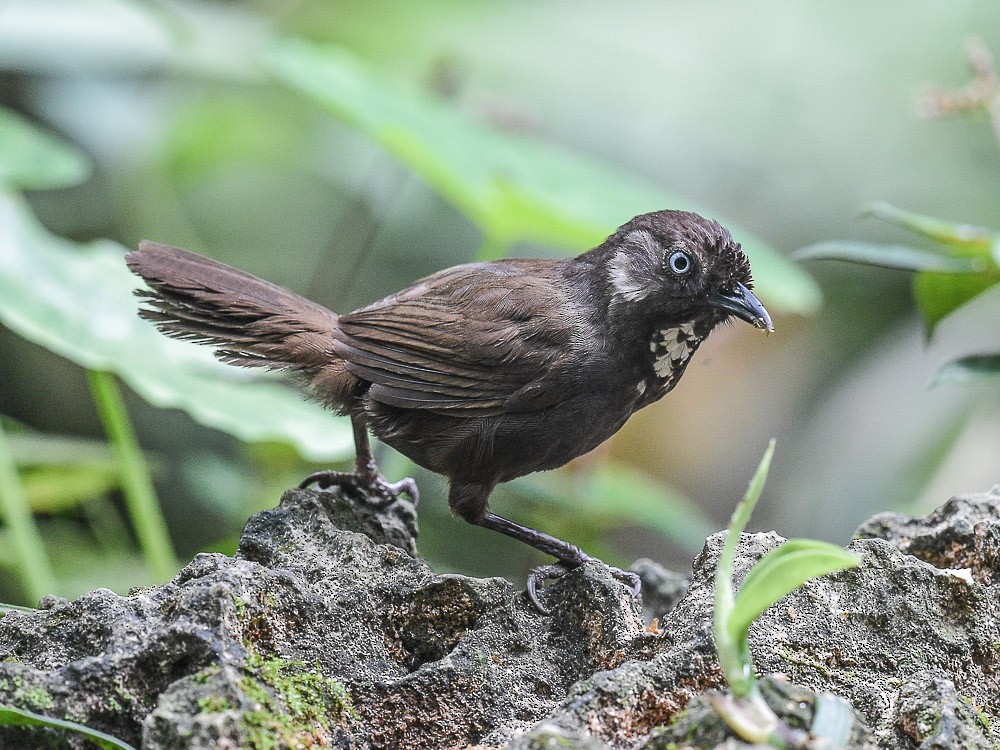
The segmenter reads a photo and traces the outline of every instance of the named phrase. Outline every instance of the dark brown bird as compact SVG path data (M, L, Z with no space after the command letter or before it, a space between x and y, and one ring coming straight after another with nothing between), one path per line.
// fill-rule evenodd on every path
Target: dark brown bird
M317 472L301 484L352 485L391 503L402 491L418 499L412 478L391 485L379 474L368 443L368 431L418 464L450 479L449 507L465 521L506 534L558 559L558 564L537 568L528 578L529 598L542 611L535 588L540 581L593 559L573 545L491 513L487 502L496 485L530 473L559 467L611 437L635 411L660 399L676 385L695 351L717 325L734 316L769 332L774 329L768 313L753 294L749 261L725 228L692 212L662 211L636 216L597 247L575 258L552 260L518 259L466 264L446 269L378 302L341 316L288 290L197 254L147 241L125 258L128 264L153 290L136 292L152 306L139 313L170 336L212 345L225 363L301 372L322 403L352 419L356 448L356 472ZM614 569L615 574L639 590L635 575Z

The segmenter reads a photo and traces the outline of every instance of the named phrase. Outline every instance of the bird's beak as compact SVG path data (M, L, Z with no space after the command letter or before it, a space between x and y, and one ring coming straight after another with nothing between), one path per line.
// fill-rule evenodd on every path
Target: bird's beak
M743 284L737 283L733 294L712 293L708 297L709 304L726 311L746 322L769 333L774 332L774 327L768 312L752 292Z

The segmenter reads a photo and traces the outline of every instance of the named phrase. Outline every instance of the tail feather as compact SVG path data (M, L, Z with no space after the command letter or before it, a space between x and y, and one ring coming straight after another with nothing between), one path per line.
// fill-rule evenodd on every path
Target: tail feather
M245 366L310 371L329 365L332 357L331 332L337 325L338 315L289 290L224 264L184 250L145 240L138 251L125 256L128 267L145 280L150 289L136 292L149 306L139 313L169 336L216 346L216 356L229 363Z

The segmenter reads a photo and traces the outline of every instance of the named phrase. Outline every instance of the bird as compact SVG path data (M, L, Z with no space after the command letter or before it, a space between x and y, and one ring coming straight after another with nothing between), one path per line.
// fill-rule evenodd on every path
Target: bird
M716 327L735 318L771 334L772 319L754 293L749 259L723 225L686 210L663 210L634 216L594 248L574 257L550 259L505 259L462 264L439 271L383 299L342 315L287 289L204 256L148 240L126 256L127 265L148 287L135 292L144 302L139 314L169 336L212 346L218 359L233 365L296 372L320 403L351 420L356 451L354 471L315 471L299 486L346 487L379 504L392 503L405 493L415 505L420 498L413 478L391 483L381 475L372 454L369 432L420 466L447 477L449 509L466 522L510 536L556 559L529 572L527 597L540 612L549 612L538 597L540 585L594 559L575 545L491 512L489 498L497 485L534 472L555 469L588 452L616 433L634 412L661 399L677 385L695 352ZM611 573L640 596L638 575L612 567Z

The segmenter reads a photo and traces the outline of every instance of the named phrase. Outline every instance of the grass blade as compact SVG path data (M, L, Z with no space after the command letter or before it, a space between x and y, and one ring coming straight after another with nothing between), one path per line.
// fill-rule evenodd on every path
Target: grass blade
M21 482L19 478L5 434L0 426L0 510L10 532L8 536L17 557L22 581L29 599L36 601L55 590L55 582L42 539L37 527Z
M96 404L110 442L114 449L120 466L122 483L127 507L146 561L156 580L166 580L176 571L176 561L165 522L157 502L147 464L136 439L114 376L106 372L88 371L89 377Z

